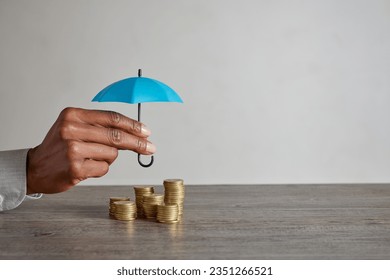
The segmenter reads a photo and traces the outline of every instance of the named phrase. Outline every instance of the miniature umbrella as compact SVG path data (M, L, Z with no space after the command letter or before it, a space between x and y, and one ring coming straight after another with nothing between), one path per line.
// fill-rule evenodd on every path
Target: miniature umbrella
M102 90L94 97L92 101L105 102L120 102L134 104L138 103L138 121L141 121L141 103L148 102L176 102L183 103L183 102L179 95L172 89L163 83L159 81L150 78L142 77L142 72L140 68L138 71L138 77L133 77L121 80L108 86ZM151 161L147 164L141 163L140 154L138 154L138 161L141 166L145 167L149 167L153 164L154 156L151 156Z

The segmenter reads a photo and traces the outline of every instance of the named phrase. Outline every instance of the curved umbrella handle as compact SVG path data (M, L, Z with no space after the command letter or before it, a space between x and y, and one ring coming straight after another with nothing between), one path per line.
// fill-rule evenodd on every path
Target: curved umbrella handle
M141 159L141 155L139 153L138 156L138 162L141 166L145 168L149 167L153 164L154 160L154 156L152 154L150 163L146 164L142 163ZM141 103L138 103L138 122L142 121L141 120ZM138 71L138 77L141 77L142 75L142 71L140 68Z
M152 154L150 163L146 164L142 163L141 159L141 155L139 153L138 156L138 162L141 166L146 168L151 166L152 165L154 161L154 157Z

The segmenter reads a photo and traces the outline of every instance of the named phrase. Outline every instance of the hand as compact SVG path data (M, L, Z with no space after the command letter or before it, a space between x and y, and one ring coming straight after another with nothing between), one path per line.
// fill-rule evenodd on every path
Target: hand
M115 112L79 109L80 108L66 108L60 114L58 118L49 131L42 143L28 152L27 161L27 194L38 193L56 193L65 191L87 178L104 176L108 171L109 167L118 156L118 150L131 150L138 153L148 155L153 154L157 148L146 139L152 133L143 124Z

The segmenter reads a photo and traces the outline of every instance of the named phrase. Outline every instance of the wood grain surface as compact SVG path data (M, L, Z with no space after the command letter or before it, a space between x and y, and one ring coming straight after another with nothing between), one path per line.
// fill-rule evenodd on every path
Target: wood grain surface
M134 199L133 187L115 186L79 186L65 193L45 196L39 200L26 202L16 209L0 213L0 259L390 259L390 184L358 185L230 185L186 186L186 195L183 221L179 224L170 225L157 223L149 220L137 220L133 222L126 222L110 219L108 215L108 200L110 196L118 196L129 195ZM156 191L162 193L162 187L158 186Z

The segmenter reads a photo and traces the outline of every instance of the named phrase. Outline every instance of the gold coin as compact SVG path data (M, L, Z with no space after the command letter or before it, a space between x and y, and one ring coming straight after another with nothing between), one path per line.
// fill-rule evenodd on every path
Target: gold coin
M143 192L154 192L154 186L134 186L134 189L136 193Z
M159 209L157 220L180 220L183 214L183 207L185 194L185 190L184 181L181 179L165 179L163 183L164 187L164 204L176 204L177 206L176 211L169 211L166 209Z
M184 183L185 182L181 179L166 179L163 181L164 185L183 185Z
M179 222L179 220L172 220L168 221L158 220L159 223L171 224L175 224Z
M152 194L154 193L154 186L134 186L135 197L137 208L137 213L139 218L144 218L145 216L143 209L143 195Z
M158 194L154 193L154 186L144 185L137 185L133 186L135 195L135 201L131 202L129 197L110 197L109 214L119 220L133 220L137 217L141 218L145 217L150 219L157 218L158 221L162 223L176 223L180 221L183 215L184 207L185 188L183 179L165 179L163 182L164 190L164 194Z
M110 201L114 202L117 201L128 201L131 199L128 197L110 197Z
M119 201L130 201L130 198L128 197L110 197L109 200L110 200L109 207L109 214L110 216L114 216L115 211L115 207L114 202Z
M177 204L167 204L163 205L158 205L157 208L157 220L158 222L167 223L175 223L175 221L178 221L179 213L179 209Z

